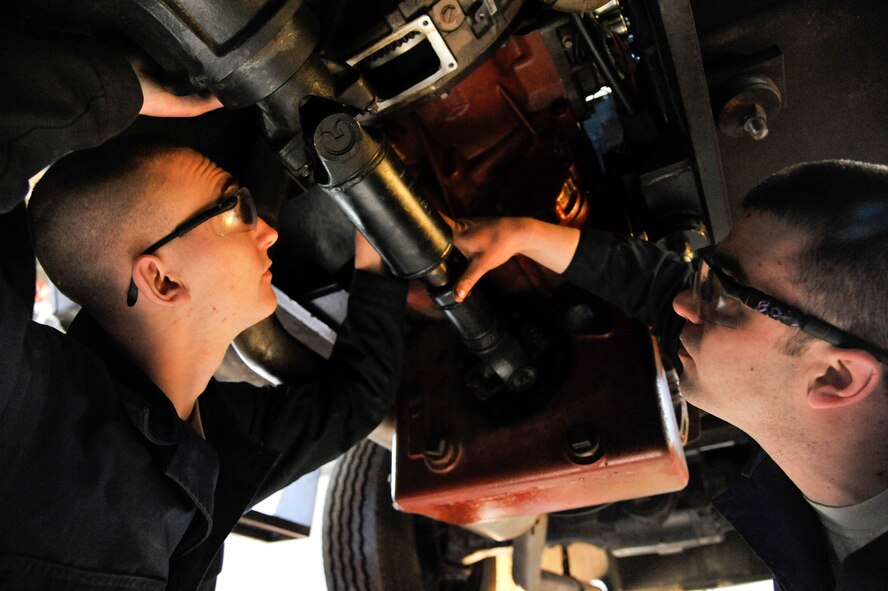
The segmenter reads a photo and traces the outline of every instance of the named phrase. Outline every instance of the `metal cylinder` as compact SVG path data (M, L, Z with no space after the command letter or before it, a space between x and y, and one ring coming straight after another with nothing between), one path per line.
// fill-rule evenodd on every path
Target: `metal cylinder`
M432 210L396 157L390 156L385 146L371 137L351 116L339 113L327 117L321 121L314 134L314 145L330 181L323 186L349 218L380 254L394 274L405 279L420 278L439 269L452 249L452 235L450 229L437 213Z
M536 374L524 350L513 335L502 329L479 295L474 292L461 304L455 300L453 273L448 267L447 258L453 247L451 230L438 213L432 210L398 158L381 142L377 141L350 116L340 112L322 119L314 134L315 149L329 179L321 185L380 254L394 274L402 278L424 280L430 295L459 333L468 349L512 391L526 390L535 382Z

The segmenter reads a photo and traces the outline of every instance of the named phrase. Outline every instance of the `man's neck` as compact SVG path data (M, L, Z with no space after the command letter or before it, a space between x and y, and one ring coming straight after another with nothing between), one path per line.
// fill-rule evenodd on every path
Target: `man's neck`
M191 330L184 324L145 326L140 327L138 338L118 338L138 367L160 388L173 404L179 417L186 421L192 414L195 403L222 362L229 343L226 339L207 335L205 331Z
M853 416L834 424L809 424L807 429L796 430L796 436L800 431L805 434L807 440L801 441L788 437L760 438L759 443L808 499L825 506L840 507L860 503L888 489L888 451L883 444L886 434L872 416L857 421Z

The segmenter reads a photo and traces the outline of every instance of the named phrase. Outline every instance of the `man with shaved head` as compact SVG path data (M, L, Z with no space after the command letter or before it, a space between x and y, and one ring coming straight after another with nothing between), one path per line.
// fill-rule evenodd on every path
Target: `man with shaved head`
M149 138L109 139L126 129L138 115L190 116L221 106L213 97L175 97L118 55L81 36L74 40L48 35L42 40L5 30L0 47L3 84L0 129L0 526L0 585L1 589L212 589L221 566L223 541L248 507L347 450L377 425L391 405L400 375L405 284L384 274L380 257L358 236L347 318L328 362L309 383L262 388L212 380L233 337L275 311L269 251L278 233L258 216L249 189L205 156L185 146ZM31 321L35 275L29 228L35 252L57 287L84 307L66 335ZM52 164L33 192L26 213L23 201L30 177Z
M681 390L688 402L741 428L763 448L737 485L716 500L716 505L774 573L776 587L789 591L886 589L888 578L888 314L888 167L849 161L829 161L798 165L767 178L746 197L739 220L722 243L699 251L692 266L648 243L591 230L578 230L525 218L462 220L452 222L456 245L469 257L469 265L456 290L463 298L485 272L522 253L653 327L668 353L676 354L683 367Z

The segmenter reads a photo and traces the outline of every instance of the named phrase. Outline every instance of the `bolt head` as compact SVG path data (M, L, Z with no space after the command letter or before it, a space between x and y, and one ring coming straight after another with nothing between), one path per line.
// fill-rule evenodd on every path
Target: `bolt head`
M756 116L751 117L744 122L743 128L751 138L757 141L764 139L768 135L769 131L766 120L764 117L756 115Z

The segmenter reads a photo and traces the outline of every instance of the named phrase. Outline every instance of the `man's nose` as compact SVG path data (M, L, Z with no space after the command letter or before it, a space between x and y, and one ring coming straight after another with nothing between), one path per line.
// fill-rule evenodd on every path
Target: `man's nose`
M699 307L698 303L694 297L691 288L687 288L676 295L673 300L673 307L676 313L690 322L694 324L701 324L702 320L699 313Z
M260 217L257 220L257 245L264 250L266 250L272 246L277 240L279 236L278 232Z

